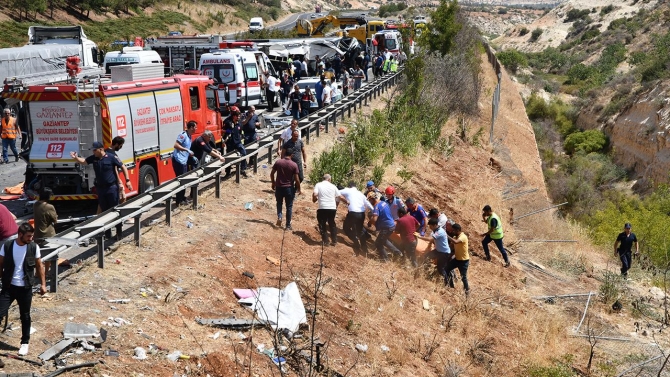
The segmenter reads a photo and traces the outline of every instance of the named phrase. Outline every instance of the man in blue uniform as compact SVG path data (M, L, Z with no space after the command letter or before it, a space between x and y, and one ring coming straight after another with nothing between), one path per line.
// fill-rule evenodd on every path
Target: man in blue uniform
M116 154L107 153L101 142L94 142L92 146L93 154L85 158L78 156L78 152L71 152L71 156L74 160L83 165L92 165L95 173L95 186L101 213L118 205L119 203L119 193L120 187L124 184L119 175L119 170L124 166ZM128 175L125 178L126 185L131 188ZM111 229L105 236L111 239Z
M236 108L231 111L231 116L224 121L224 131L226 135L226 144L227 152L234 150L238 151L241 156L246 156L246 151L242 143L242 127L239 120L240 116L240 112ZM246 159L241 160L241 175L247 179L246 169L247 167ZM226 176L230 175L231 167L227 167L226 170Z
M401 256L402 252L390 242L389 238L395 229L395 222L393 219L388 203L382 200L381 199L381 195L371 191L367 196L369 201L373 206L373 210L367 227L374 225L378 233L375 243L379 256L384 262L388 262L388 255L384 248L390 249L394 255Z
M178 135L174 145L174 149L172 159L172 165L176 177L186 173L188 170L188 164L190 157L194 155L194 152L190 150L192 142L191 138L197 129L197 123L194 121L189 121L186 126L187 128ZM185 194L185 190L181 190L176 195L176 205L188 204Z

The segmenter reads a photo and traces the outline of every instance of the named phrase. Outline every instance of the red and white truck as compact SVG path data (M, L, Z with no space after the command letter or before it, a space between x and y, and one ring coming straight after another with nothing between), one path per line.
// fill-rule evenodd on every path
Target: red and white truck
M217 143L222 142L221 116L218 110L218 92L209 77L192 75L177 75L169 78L153 78L121 82L91 82L84 85L68 84L27 86L22 88L6 88L3 96L8 103L22 101L27 110L27 123L30 127L31 144L26 174L26 182L37 179L41 186L49 187L55 192L54 200L84 200L95 199L94 181L95 175L91 165L81 166L70 158L70 151L76 151L84 158L92 153L89 149L94 141L102 141L106 148L110 146L113 138L119 135L125 139L125 144L117 154L129 171L134 192L127 192L128 196L144 192L175 177L171 160L175 140L188 121L195 120L199 126L193 139L206 130L213 131Z

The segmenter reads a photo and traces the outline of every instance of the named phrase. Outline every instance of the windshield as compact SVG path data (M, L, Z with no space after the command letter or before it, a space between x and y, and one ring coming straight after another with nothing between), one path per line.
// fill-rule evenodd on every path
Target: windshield
M386 39L385 42L385 47L390 50L394 50L397 49L397 44L395 39Z
M209 89L207 89L206 92L207 107L211 110L216 110L218 106L218 102L216 99L216 94L215 90Z
M251 21L250 26L260 26L260 23L258 22L252 22Z
M227 84L235 81L234 64L217 64L215 65L202 65L202 74L214 79L220 84Z

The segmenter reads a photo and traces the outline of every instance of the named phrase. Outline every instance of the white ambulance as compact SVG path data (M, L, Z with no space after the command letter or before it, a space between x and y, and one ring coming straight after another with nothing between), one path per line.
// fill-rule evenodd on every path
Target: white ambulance
M219 98L222 104L226 102L242 107L247 107L253 105L266 104L264 86L266 79L263 73L267 72L277 79L276 87L278 90L280 84L277 74L268 57L261 51L249 51L239 48L229 48L207 53L201 55L199 65L200 73L214 79L219 87ZM275 96L276 107L278 106L279 96Z
M124 47L122 51L112 51L105 54L104 61L105 74L111 74L111 67L119 65L137 64L158 63L163 64L163 62L157 51L151 50L144 50L143 47L131 47Z

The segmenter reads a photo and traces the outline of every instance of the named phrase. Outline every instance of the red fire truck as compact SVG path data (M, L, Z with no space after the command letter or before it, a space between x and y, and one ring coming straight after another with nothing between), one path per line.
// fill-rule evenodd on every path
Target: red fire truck
M134 192L127 192L128 196L144 192L175 177L171 161L175 140L188 121L194 120L199 124L194 138L206 130L213 131L217 144L221 142L221 116L217 108L219 103L217 90L209 76L177 75L167 78L163 77L120 82L95 81L85 84L67 84L6 87L3 96L8 103L22 101L30 128L31 145L25 180L36 179L42 187L49 187L55 192L54 200L82 200L95 199L94 181L95 175L91 165L81 166L71 159L70 152L75 151L85 157L93 153L89 151L94 141L102 141L106 148L110 146L113 138L119 135L125 139L125 144L117 154L129 171Z

